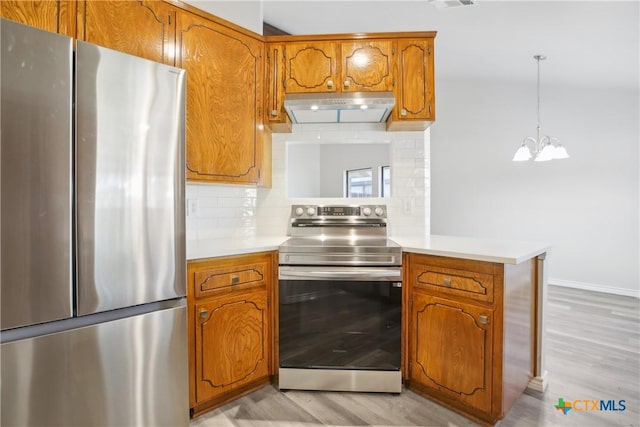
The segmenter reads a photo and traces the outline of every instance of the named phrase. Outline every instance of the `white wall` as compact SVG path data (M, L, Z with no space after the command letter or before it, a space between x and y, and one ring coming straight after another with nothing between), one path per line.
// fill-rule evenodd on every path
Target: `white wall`
M294 132L290 134L273 134L273 186L269 189L259 187L256 214L256 234L261 235L284 235L291 204L349 204L354 199L340 198L289 198L287 194L286 141L303 142L316 142L319 138L328 143L341 142L352 142L373 143L390 142L391 198L374 198L358 199L363 203L378 203L387 205L390 227L389 232L391 236L412 236L429 235L430 226L429 203L430 198L429 157L429 132L386 132L383 124L326 124L324 125L294 125Z
M232 1L210 0L185 0L185 2L195 7L250 30L258 34L263 34L263 1L259 0L238 0Z
M542 131L558 138L570 153L571 159L541 163L510 161L523 137L535 135L536 117L535 79L531 84L496 82L450 81L440 78L437 83L437 121L432 127L432 160L431 233L514 239L539 240L551 243L554 247L549 258L549 278L552 283L629 295L640 296L639 207L639 93L632 90L576 87L548 87L543 84L541 115Z
M372 168L372 195L380 195L381 166L389 166L389 154L390 148L388 144L343 144L333 144L323 145L321 154L323 168L321 181L322 185L322 191L321 195L324 197L339 197L343 195L345 184L345 171L350 170Z
M292 144L289 148L289 154L287 162L288 173L298 178L287 181L287 194L295 197L307 195L321 195L321 181L322 175L320 166L321 146L318 144Z
M289 177L287 181L288 196L293 198L306 197L343 197L345 182L345 171L358 169L371 168L372 172L372 194L379 194L381 175L380 170L382 166L389 166L390 162L389 155L390 147L388 142L380 143L353 143L349 141L333 144L326 144L318 142L311 142L297 143L293 141L287 144L287 173Z

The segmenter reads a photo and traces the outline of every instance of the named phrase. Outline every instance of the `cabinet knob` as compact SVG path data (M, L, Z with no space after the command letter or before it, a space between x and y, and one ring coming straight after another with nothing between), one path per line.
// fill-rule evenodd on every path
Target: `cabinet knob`
M451 285L452 283L450 278L447 278L443 279L443 285L447 287L451 287Z
M327 83L327 87L329 88L333 88L334 83L332 82L334 81L330 80Z
M479 318L479 322L482 324L488 324L489 318L488 320L488 316L484 315L480 315Z
M207 318L209 314L208 310L204 309L201 309L199 313L200 318L203 319Z
M278 113L277 110L273 109L275 110L271 110L271 115L273 116L277 116Z
M347 81L344 81L344 87L346 88L350 87L350 83L349 80L345 80Z
M403 108L404 109L401 109L400 114L401 116L405 116L409 113L408 112L407 110Z
M234 285L239 283L239 277L238 275L234 275L232 276L231 277L231 284Z

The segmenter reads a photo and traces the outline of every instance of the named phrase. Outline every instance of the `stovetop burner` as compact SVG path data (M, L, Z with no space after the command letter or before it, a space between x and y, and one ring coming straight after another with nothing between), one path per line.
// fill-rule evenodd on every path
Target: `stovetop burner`
M377 265L394 266L401 265L401 247L387 237L387 210L385 205L338 206L294 205L291 210L288 235L293 236L279 247L281 265Z

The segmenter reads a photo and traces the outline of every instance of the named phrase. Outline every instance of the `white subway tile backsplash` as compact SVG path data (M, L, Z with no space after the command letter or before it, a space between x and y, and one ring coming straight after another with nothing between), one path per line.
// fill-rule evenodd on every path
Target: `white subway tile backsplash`
M223 238L252 237L258 235L285 235L291 203L327 204L352 203L352 199L336 198L291 198L287 196L286 151L287 141L306 142L326 141L331 142L345 142L390 143L390 159L392 174L392 197L387 199L371 198L361 202L386 204L388 208L390 234L398 236L428 235L430 220L429 215L430 199L429 130L422 132L386 132L383 124L353 124L349 125L325 124L321 125L294 125L294 132L290 134L272 134L272 188L258 188L253 186L217 184L186 184L186 200L197 200L197 213L187 216L187 240Z

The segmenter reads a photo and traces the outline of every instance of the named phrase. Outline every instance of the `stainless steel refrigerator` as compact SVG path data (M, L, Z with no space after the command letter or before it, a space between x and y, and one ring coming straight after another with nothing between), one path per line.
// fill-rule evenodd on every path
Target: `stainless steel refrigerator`
M0 327L1 401L0 426L130 426L189 425L187 364L184 205L185 71L79 41L75 45L71 39L2 19L1 26L1 252Z

